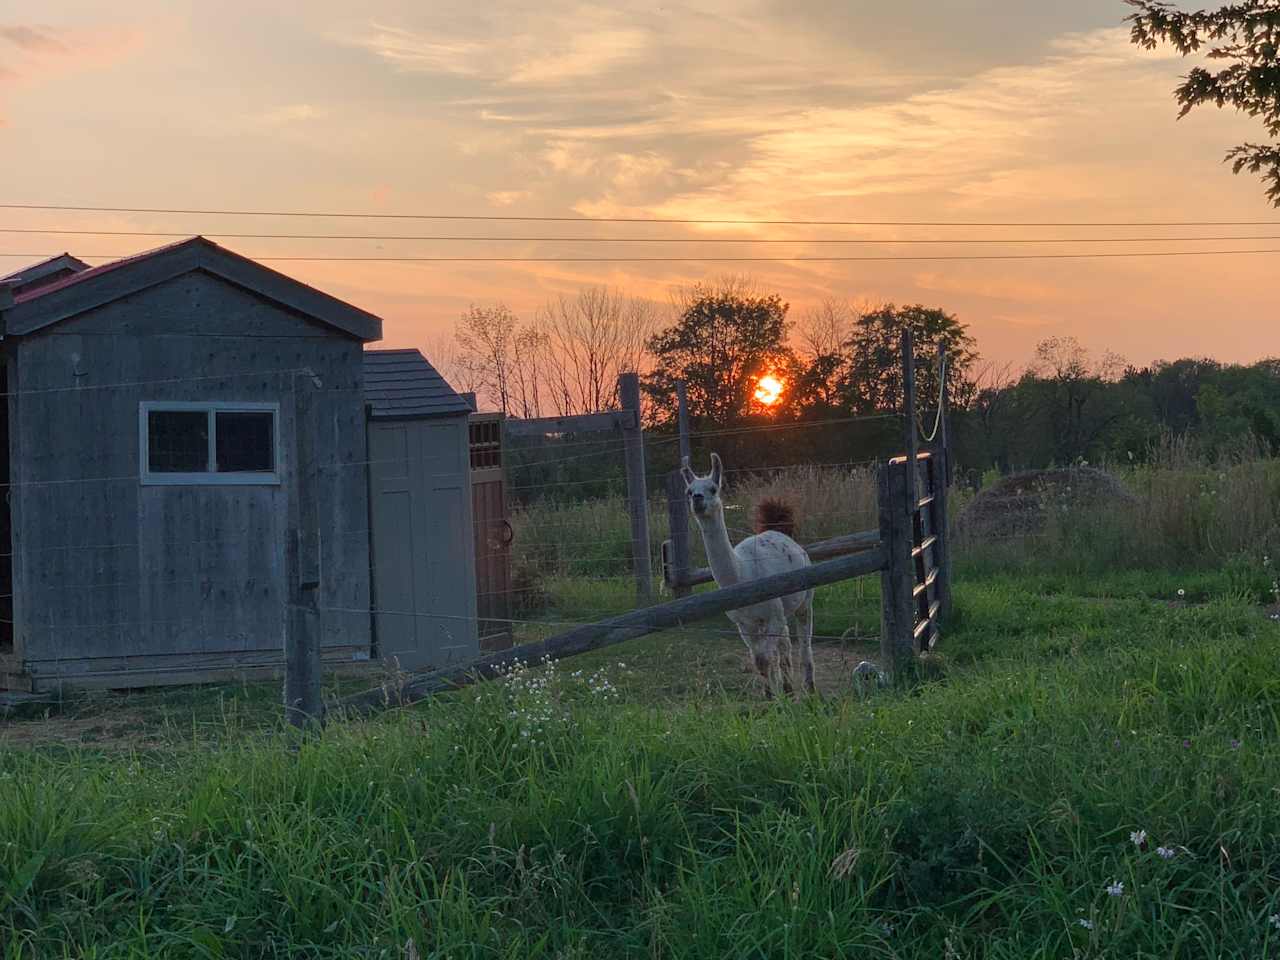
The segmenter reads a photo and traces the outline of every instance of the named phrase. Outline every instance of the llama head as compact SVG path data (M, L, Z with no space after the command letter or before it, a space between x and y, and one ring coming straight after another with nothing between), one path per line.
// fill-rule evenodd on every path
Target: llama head
M723 490L723 467L719 457L714 451L711 455L712 468L710 474L700 477L690 469L688 458L682 460L681 474L686 484L686 495L694 515L699 519L709 519L719 514L724 506L721 497Z

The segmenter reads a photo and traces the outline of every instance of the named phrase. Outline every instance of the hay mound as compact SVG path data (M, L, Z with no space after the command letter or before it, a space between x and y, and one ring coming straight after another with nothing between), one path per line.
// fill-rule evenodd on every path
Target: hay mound
M972 537L1006 537L1039 533L1043 531L1051 511L1072 511L1100 506L1132 503L1136 500L1115 476L1088 466L1023 472L1007 477L979 493L958 518L959 532Z

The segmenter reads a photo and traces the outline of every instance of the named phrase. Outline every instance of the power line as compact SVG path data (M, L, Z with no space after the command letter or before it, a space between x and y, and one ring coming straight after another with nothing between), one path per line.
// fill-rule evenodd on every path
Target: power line
M480 221L503 222L640 223L718 225L855 226L1074 227L1219 226L1280 226L1280 221L1239 221L1217 220L1183 221L929 221L921 220L832 220L626 217L540 216L417 213L364 213L329 211L305 211L128 207L58 204L0 203L0 209L110 213L163 214L214 216L259 216L305 218Z
M1006 238L750 238L535 236L393 235L371 234L240 233L207 232L204 236L225 239L260 239L416 242L530 242L743 244L860 244L864 245L971 244L1062 244L1206 242L1237 242L1263 240L1280 240L1280 235L1097 237ZM187 237L191 232L17 228L0 228L0 233L32 235L139 237L156 238Z
M1280 253L1280 247L1230 250L1158 251L1020 254L894 255L871 256L782 256L778 257L724 256L600 257L576 257L560 256L538 257L474 256L406 257L384 256L256 256L251 258L263 262L372 262L395 263L653 263L780 262L912 262L1053 260L1182 257L1271 254ZM5 252L1 256L36 260L48 258L59 254ZM82 260L114 260L134 254L77 254Z

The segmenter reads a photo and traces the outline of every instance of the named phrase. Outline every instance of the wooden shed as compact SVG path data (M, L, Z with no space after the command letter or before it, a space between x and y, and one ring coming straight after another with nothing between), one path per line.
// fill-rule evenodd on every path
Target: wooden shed
M511 550L514 533L509 517L505 476L503 433L504 415L498 412L474 413L470 419L470 458L475 538L479 642L482 650L491 651L509 648L513 644L512 613L513 582L511 568Z
M286 531L297 522L299 475L311 467L319 526L323 657L328 661L366 660L371 656L369 508L362 347L382 334L379 318L205 240L196 238L92 269L66 255L14 275L0 285L4 404L0 404L1 476L9 485L1 526L8 528L0 592L11 605L0 639L0 687L41 691L63 683L120 687L214 679L280 669L286 614ZM314 418L314 463L300 465L295 454L300 381L311 384L308 415Z
M473 404L454 391L418 350L368 350L364 356L365 395L367 400L375 655L412 672L472 657L478 652L476 574L469 424Z

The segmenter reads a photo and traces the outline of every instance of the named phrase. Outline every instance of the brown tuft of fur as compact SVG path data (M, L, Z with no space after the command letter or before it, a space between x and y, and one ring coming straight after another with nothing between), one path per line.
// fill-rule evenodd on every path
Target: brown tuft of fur
M795 516L794 509L788 504L778 498L767 498L760 501L755 507L754 528L757 534L772 530L782 533L788 536L794 536L795 530Z

